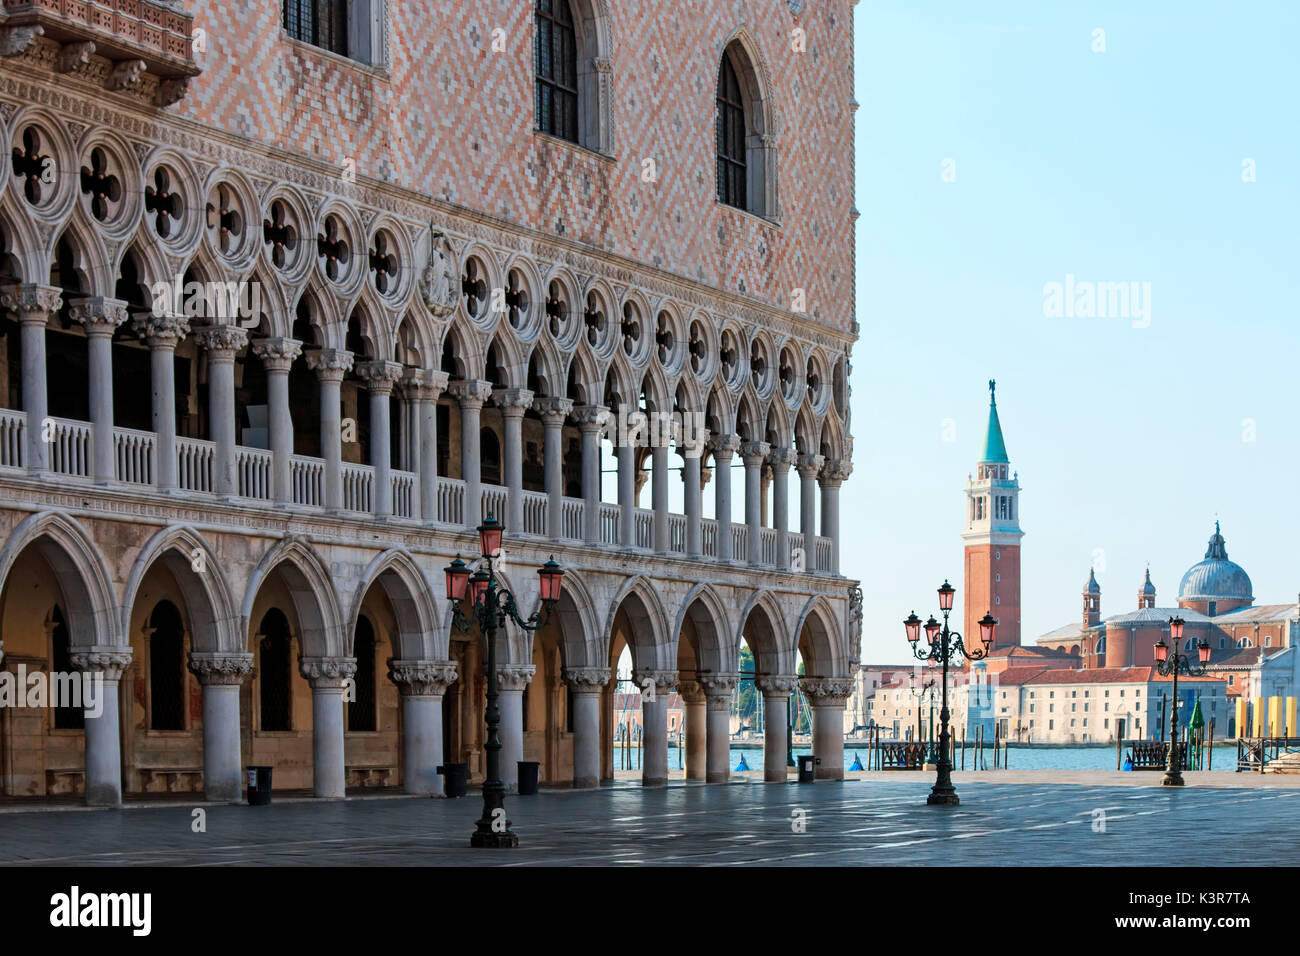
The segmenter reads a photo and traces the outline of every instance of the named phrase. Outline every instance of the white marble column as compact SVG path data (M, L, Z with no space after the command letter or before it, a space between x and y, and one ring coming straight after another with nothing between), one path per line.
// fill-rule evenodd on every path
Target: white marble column
M522 423L525 411L532 404L534 395L531 390L519 388L495 390L492 397L501 410L504 426L504 446L503 461L505 482L508 493L508 515L503 518L507 530L516 533L524 531L524 519L522 473L523 454Z
M787 778L787 736L789 712L788 707L789 696L797 685L797 678L793 676L779 675L775 676L755 677L755 688L763 694L765 711L764 748L764 780L768 782L784 782Z
M772 449L768 457L768 462L772 470L772 524L776 531L777 553L777 568L790 569L788 486L788 474L795 455L790 448L778 447Z
M599 786L601 763L600 701L602 692L611 679L610 670L599 668L575 668L564 670L564 676L573 699L573 742L574 788L595 788Z
M50 469L49 447L43 423L48 416L47 365L46 356L46 328L51 315L56 314L63 306L61 290L56 287L33 284L15 284L0 292L0 305L20 326L22 390L22 405L26 418L24 451L26 468L38 477Z
M573 402L566 398L547 397L534 400L535 407L542 417L544 428L544 485L548 497L547 520L547 534L553 539L560 540L563 536L563 459L562 436L565 420L573 409Z
M505 665L498 668L498 704L500 711L499 738L502 745L501 756L501 778L508 792L518 792L518 762L524 760L523 692L534 676L535 667L531 665Z
M601 538L600 527L600 510L601 498L600 445L601 435L609 416L609 409L603 406L586 405L576 408L573 413L579 424L582 436L582 482L584 505L583 538L587 543L599 543Z
M452 382L448 387L448 391L458 402L461 414L461 471L464 484L464 500L462 522L466 528L477 528L483 518L481 502L481 445L480 436L481 408L491 395L492 389L491 383L483 380L463 380ZM498 521L504 517L497 514Z
M253 671L254 663L252 654L190 653L188 668L198 679L202 687L204 778L206 799L213 802L241 803L243 799L243 783L240 728L240 691L242 683Z
M715 485L715 509L717 528L717 558L721 561L733 561L732 520L731 467L732 458L740 446L739 438L734 435L719 435L714 438L712 443L715 465L714 469Z
M799 454L796 465L800 479L801 509L801 530L803 535L805 555L804 571L816 571L816 539L817 535L816 512L817 480L825 461L824 457L820 455Z
M762 496L761 487L761 469L772 448L765 442L748 442L740 447L745 466L745 509L748 539L748 552L747 559L750 565L762 564L761 533L762 526L761 515Z
M344 696L348 681L356 674L356 663L354 658L300 658L300 672L312 687L313 717L313 764L314 796L326 799L341 799L345 798L346 776L344 736Z
M706 782L711 783L727 783L730 775L730 708L737 679L737 675L709 674L699 674L698 681L707 696L707 732Z
M668 436L664 435L659 440L663 443L651 445L651 501L653 512L653 547L657 554L667 554L671 549L668 515L668 472L667 468L668 450L667 444Z
M345 374L352 369L354 360L353 352L334 349L320 349L307 352L306 358L308 367L316 372L320 385L320 430L322 457L324 461L323 504L328 511L341 511L343 507L342 450L341 384Z
M418 382L418 390L414 393L418 404L418 455L420 514L425 523L438 522L438 420L437 411L440 398L448 384L448 373L441 371L412 370L413 382Z
M116 329L128 318L126 302L101 296L75 300L70 309L70 318L84 327L88 341L88 364L89 403L92 426L92 473L96 483L105 484L116 480L114 430L114 396L112 358L112 338Z
M692 779L705 780L707 771L706 750L707 742L706 717L707 713L706 696L697 681L679 681L678 689L683 699L685 712L685 776L688 780Z
M827 461L823 468L820 479L822 495L822 535L831 539L831 573L840 574L840 531L839 508L839 490L843 482L851 472L851 463L846 458Z
M193 336L200 347L206 350L208 365L209 432L215 447L213 466L214 491L221 496L235 496L239 494L236 453L237 439L237 427L234 364L236 353L247 344L247 333L243 328L229 325L206 326L193 331Z
M643 726L644 758L642 769L642 786L666 786L668 772L667 749L667 712L668 696L676 682L677 674L671 671L635 671L634 680L638 688L647 688L647 681L653 682L654 695L643 693L641 701Z
M93 694L96 708L87 707L84 724L85 798L89 806L120 806L122 799L120 717L120 682L131 662L131 649L111 646L74 648L70 655L72 667L84 675L83 681L92 683L90 688L83 685L83 704Z
M404 792L419 795L442 795L444 779L435 771L443 762L442 703L446 688L458 678L456 662L436 662L413 660L389 660L389 678L398 686L402 701L403 716L402 727L402 775Z
M616 445L618 470L619 542L623 548L636 548L635 525L636 491L635 486L635 444Z
M252 344L253 354L262 360L266 375L267 385L269 445L272 456L272 492L275 503L285 505L293 503L291 459L294 446L294 426L289 391L289 374L293 363L302 353L302 342L291 338L265 338Z
M685 552L689 557L698 558L703 554L701 451L699 447L681 446L680 450L682 455L683 465L682 475L684 510L686 521L686 529Z
M813 728L813 755L821 760L814 771L817 779L843 779L844 742L843 715L846 702L852 691L853 680L846 678L805 678L801 686L812 708Z
M376 360L359 364L357 369L359 376L367 382L370 410L369 447L370 464L374 471L372 511L376 517L385 518L393 516L393 495L391 449L392 436L391 399L394 386L402 378L403 366L398 362Z

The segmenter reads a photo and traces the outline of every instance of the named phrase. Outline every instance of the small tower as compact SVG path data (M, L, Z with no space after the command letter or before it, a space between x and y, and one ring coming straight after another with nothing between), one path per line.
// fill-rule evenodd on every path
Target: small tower
M1156 590L1151 580L1148 566L1146 570L1145 580L1138 593L1138 609L1151 608L1155 607Z
M979 635L978 622L987 611L998 621L993 649L1020 646L1020 543L1023 533L1019 525L1018 476L1011 472L995 399L995 380L989 383L990 401L987 431L975 478L966 483L967 521L962 536L965 544L964 635Z
M1084 629L1097 625L1101 621L1100 604L1101 589L1095 577L1095 571L1090 568L1090 576L1082 592L1083 600L1083 610L1082 621Z

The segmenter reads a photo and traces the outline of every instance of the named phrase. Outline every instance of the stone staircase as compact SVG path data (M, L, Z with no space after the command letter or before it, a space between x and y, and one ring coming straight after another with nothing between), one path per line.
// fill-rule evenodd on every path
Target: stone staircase
M1300 773L1300 752L1290 752L1282 754L1270 761L1265 768L1265 772L1272 773Z

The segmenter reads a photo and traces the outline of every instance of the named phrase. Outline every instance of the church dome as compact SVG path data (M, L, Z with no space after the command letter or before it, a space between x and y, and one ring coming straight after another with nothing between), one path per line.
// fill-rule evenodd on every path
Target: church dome
M1190 568L1183 577L1179 589L1179 600L1239 600L1248 603L1253 602L1253 588L1250 580L1243 568L1228 559L1225 542L1216 520L1216 529L1203 560Z

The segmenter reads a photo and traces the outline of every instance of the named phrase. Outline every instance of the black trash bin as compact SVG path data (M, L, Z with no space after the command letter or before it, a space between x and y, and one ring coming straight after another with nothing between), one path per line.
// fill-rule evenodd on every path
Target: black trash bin
M436 767L436 772L444 776L444 788L445 796L449 798L466 796L468 789L468 763L449 763Z
M814 767L820 764L820 759L810 755L800 755L796 758L798 762L798 782L802 784L810 784L815 782L815 772Z
M540 762L536 761L518 761L518 795L534 795L538 794Z
M266 766L249 766L247 770L248 802L250 806L270 805L272 796L272 767Z

